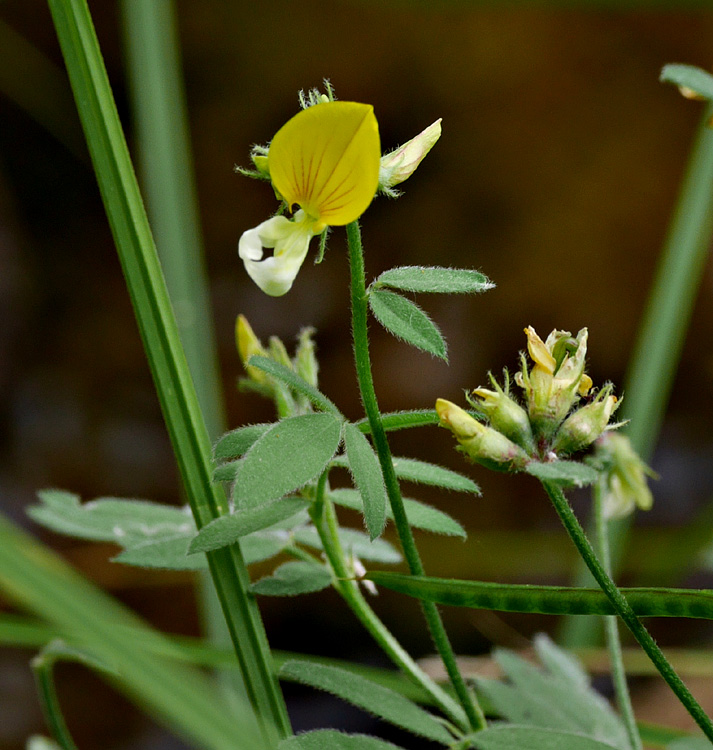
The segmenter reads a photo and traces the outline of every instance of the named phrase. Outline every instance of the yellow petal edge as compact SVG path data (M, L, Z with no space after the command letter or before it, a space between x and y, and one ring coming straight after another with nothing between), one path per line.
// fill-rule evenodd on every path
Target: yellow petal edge
M345 225L357 219L368 207L377 190L380 164L380 142L377 121L371 105L339 101L318 104L300 112L288 121L275 135L269 149L268 159L270 175L275 188L291 208L296 204L318 223L328 225Z

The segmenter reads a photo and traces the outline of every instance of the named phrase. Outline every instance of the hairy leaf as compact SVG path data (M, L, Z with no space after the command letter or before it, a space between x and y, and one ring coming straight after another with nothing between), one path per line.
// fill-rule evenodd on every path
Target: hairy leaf
M223 460L237 458L243 456L247 450L272 426L269 422L260 424L247 425L228 432L219 439L214 447L213 453L216 460Z
M375 286L383 285L411 292L440 293L452 294L457 293L476 293L483 292L494 287L493 283L488 280L486 276L479 272L471 269L458 269L439 267L406 266L390 269L380 275L375 282Z
M422 350L439 357L447 361L447 351L446 344L438 328L428 316L419 306L402 296L388 291L372 290L369 295L369 304L374 315L381 324L396 337Z
M386 522L386 510L388 499L379 461L370 443L355 425L349 423L344 425L344 442L347 459L352 477L361 497L364 518L369 535L372 541L381 535Z
M388 722L424 737L448 746L453 740L451 734L430 714L405 697L368 679L349 671L328 665L304 661L289 661L282 666L278 676L329 692Z
M335 730L327 729L303 733L281 741L278 746L278 750L400 750L402 749L388 742L365 735L347 735Z
M242 460L236 475L233 496L237 508L251 508L273 501L302 487L317 476L331 460L340 443L342 422L330 413L315 413L288 418L273 425L250 449Z
M255 508L247 508L217 519L213 521L201 529L191 542L189 550L190 554L219 548L230 545L239 539L257 531L265 529L275 524L293 517L301 510L308 506L308 501L302 498L289 496Z
M252 591L258 594L274 596L292 596L319 591L331 585L332 578L330 572L323 566L316 563L304 561L294 561L285 563L277 568L272 575L261 579L251 586Z
M543 463L535 461L530 462L525 468L526 472L542 481L553 482L563 487L582 487L595 483L598 477L598 471L584 464L573 461L566 461L562 460L549 463Z

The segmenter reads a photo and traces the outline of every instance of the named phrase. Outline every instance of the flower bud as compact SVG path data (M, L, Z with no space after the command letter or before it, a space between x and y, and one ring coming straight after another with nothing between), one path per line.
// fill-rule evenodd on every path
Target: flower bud
M544 343L530 325L525 331L528 341L528 351L535 365L529 372L524 355L522 359L522 370L514 376L516 381L526 392L530 420L536 431L549 440L580 396L586 395L592 384L591 378L584 373L588 333L586 328L579 331L575 340L568 331L553 331Z
M381 157L379 176L379 188L388 193L390 189L404 181L410 177L441 136L441 118L405 144L391 152Z
M552 447L553 452L568 455L584 449L590 445L604 432L612 415L619 405L617 398L611 394L613 387L610 383L602 389L593 402L577 410L566 419L556 434Z
M640 458L625 435L607 432L597 442L596 458L600 460L604 466L605 488L603 499L603 511L606 518L618 518L628 515L637 507L643 510L648 510L652 507L653 497L649 489L646 477L659 478Z
M517 445L495 429L484 425L476 420L466 411L449 401L442 399L438 399L435 406L441 425L451 430L460 444L462 451L472 459L491 469L506 471L516 471L523 468L529 459L526 453Z
M530 455L534 452L535 446L529 419L527 412L509 394L508 382L506 372L506 387L504 391L491 374L489 377L495 390L480 388L473 390L472 394L478 400L467 399L477 412L487 418L491 426L521 447Z
M271 386L271 380L268 375L258 368L247 365L250 358L255 355L268 356L268 352L263 347L260 341L251 327L245 316L241 314L236 320L235 335L237 349L244 368L250 380L258 384L265 386Z
M297 374L314 387L318 387L318 364L315 353L315 346L313 336L315 329L310 326L301 330L298 340L298 344L293 364Z

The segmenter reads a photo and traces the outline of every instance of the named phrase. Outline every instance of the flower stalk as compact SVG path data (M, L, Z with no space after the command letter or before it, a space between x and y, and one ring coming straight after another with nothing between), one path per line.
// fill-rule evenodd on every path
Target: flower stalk
M351 277L352 330L356 371L361 396L369 423L374 446L380 463L389 500L393 511L395 525L410 572L414 575L424 575L424 569L406 514L397 477L394 470L391 453L385 431L383 427L373 381L368 340L368 296L366 288L363 250L359 225L356 221L346 225ZM429 602L422 602L422 608L431 636L467 717L471 729L476 731L484 728L486 724L484 714L475 697L468 688L458 668L455 656L436 605Z
M671 689L709 740L713 743L713 723L670 664L652 637L636 615L624 596L619 590L597 557L582 527L577 519L560 487L552 482L542 482L543 486L566 530L587 567L623 621Z

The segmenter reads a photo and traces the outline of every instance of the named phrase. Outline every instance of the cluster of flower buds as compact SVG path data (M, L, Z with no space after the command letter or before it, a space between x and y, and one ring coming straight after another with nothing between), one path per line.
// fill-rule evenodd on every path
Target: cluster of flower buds
M436 408L441 424L451 430L468 456L484 465L505 470L520 470L531 460L550 461L569 456L590 447L602 434L619 426L608 424L619 403L609 383L595 393L591 378L585 373L588 329L582 329L574 338L569 332L554 330L544 342L532 327L527 327L526 332L529 353L533 366L529 368L526 356L522 355L520 371L515 375L515 383L524 390L525 406L521 405L511 393L509 375L505 373L504 386L500 386L491 374L490 378L492 389L479 387L467 397L475 416L448 401L439 398Z
M313 387L317 388L318 368L313 338L314 328L305 328L300 332L294 357L290 357L283 342L276 336L271 337L267 349L254 332L245 316L239 315L236 321L235 334L237 349L247 376L239 382L241 387L255 392L274 401L280 418L312 411L312 407L305 397L293 391L282 382L258 367L249 364L251 357L260 356L271 360L293 371Z

